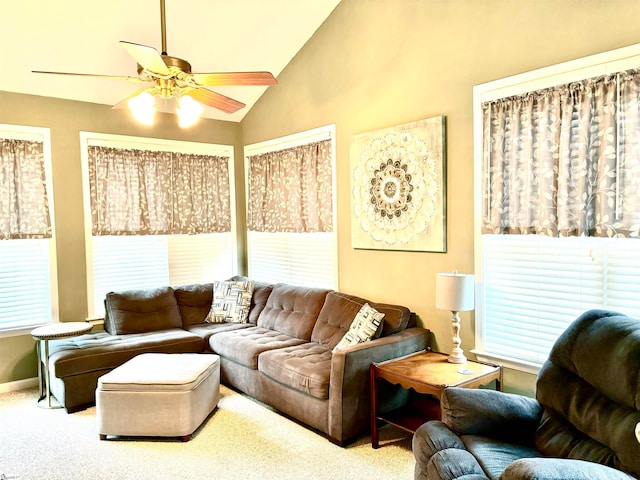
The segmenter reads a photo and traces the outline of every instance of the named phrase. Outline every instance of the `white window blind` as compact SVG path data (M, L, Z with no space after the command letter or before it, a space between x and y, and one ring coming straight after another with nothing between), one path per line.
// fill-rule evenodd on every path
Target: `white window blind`
M335 288L335 262L326 260L335 258L334 233L279 233L255 232L249 231L248 235L249 253L249 274L252 279L273 283L284 283L312 287Z
M184 285L194 283L205 283L228 278L234 274L233 266L235 258L231 232L218 234L139 236L92 236L92 245L93 315L97 317L104 315L103 301L107 293L113 291Z
M53 321L50 257L50 239L27 239L25 240L8 240L0 241L0 329L7 330L22 329Z
M87 252L88 294L89 316L97 319L104 315L104 300L106 293L113 291L184 285L195 283L207 283L231 277L237 272L235 220L235 205L232 192L230 209L232 227L230 232L187 235L141 235L91 236L91 214L90 216L87 164L87 144L122 148L141 148L186 153L211 154L230 157L229 184L233 193L233 148L225 146L117 136L83 132L81 138L83 145L83 161L85 189L85 225Z
M610 309L640 318L640 243L637 239L576 237L556 238L537 235L482 235L483 277L482 301L484 319L481 351L490 353L499 358L514 359L526 365L539 365L546 359L555 340L578 315L592 308Z
M253 279L273 283L278 282L304 286L337 289L337 247L335 185L335 126L331 125L274 140L246 146L244 150L246 163L250 156L294 147L328 139L332 140L333 232L297 233L247 231L248 276ZM245 164L245 171L248 176L249 169ZM248 186L249 180L246 176L245 182Z

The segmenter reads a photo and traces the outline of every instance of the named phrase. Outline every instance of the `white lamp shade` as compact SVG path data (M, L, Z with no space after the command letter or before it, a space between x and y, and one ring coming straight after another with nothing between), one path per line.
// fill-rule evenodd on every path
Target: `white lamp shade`
M459 274L455 272L437 273L436 280L436 308L454 312L474 310L474 276L469 274Z

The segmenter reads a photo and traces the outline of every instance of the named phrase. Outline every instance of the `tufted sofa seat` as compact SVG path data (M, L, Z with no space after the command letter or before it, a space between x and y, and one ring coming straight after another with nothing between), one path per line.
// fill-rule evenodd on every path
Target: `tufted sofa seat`
M137 355L148 352L217 354L220 358L220 381L253 397L324 434L333 442L342 445L368 429L370 422L369 369L370 362L379 362L425 349L428 342L428 331L415 326L415 316L404 306L369 302L362 298L327 289L255 282L247 323L204 323L212 303L212 284L204 284L110 293L105 300L105 332L92 333L50 343L51 391L70 413L94 403L98 378ZM365 303L385 314L383 323L372 340L333 351ZM387 402L391 405L403 401L403 397L389 390ZM247 280L244 276L233 280Z

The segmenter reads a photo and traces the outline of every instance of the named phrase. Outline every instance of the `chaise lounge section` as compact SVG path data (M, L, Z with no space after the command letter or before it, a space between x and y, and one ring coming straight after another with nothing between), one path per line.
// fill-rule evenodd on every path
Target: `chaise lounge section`
M94 404L98 378L143 352L216 354L220 356L220 379L222 383L249 395L323 434L336 444L343 445L369 429L369 364L379 362L425 349L428 343L428 331L415 325L415 316L404 306L369 302L362 298L327 289L255 282L246 322L206 323L213 299L213 283L114 293L106 297L105 332L92 333L51 343L51 391L70 413ZM372 340L343 347L338 345L366 303L385 316ZM391 405L404 400L389 390L387 402ZM244 277L233 277L232 282L250 281Z

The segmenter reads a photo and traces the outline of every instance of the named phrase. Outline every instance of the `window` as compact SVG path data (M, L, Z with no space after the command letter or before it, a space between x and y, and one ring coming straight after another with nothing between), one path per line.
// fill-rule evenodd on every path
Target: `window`
M328 126L271 141L245 147L245 161L247 204L248 275L257 280L316 287L337 288L337 237L335 227L335 126Z
M229 277L236 273L235 208L233 170L233 147L81 132L82 143L89 315L96 318L104 316L103 299L111 291L208 282Z
M555 340L578 315L591 308L611 309L640 318L640 237L640 183L640 106L640 44L474 87L476 242L476 349L472 351L482 358L499 361L506 366L535 373L546 358Z
M36 326L58 320L54 228L50 214L53 210L51 196L51 147L49 129L8 125L0 125L0 332L3 336L23 334Z

